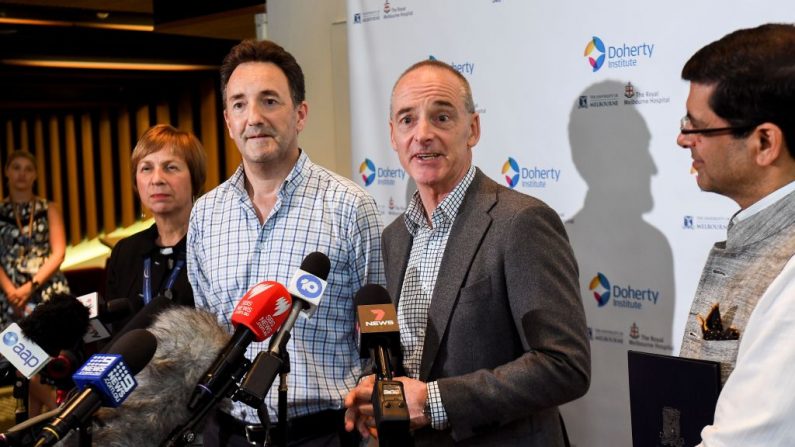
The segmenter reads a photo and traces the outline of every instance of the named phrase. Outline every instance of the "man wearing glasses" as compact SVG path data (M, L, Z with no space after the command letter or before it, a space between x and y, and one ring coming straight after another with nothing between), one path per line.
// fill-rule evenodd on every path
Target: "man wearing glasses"
M701 49L685 64L681 76L690 83L686 115L682 120L677 144L690 150L699 188L728 197L737 202L741 209L730 221L726 242L715 243L704 268L686 325L680 356L720 361L723 387L716 408L714 422L702 430L702 446L795 446L795 378L791 369L795 363L795 180L795 25L769 24L755 28L736 31Z

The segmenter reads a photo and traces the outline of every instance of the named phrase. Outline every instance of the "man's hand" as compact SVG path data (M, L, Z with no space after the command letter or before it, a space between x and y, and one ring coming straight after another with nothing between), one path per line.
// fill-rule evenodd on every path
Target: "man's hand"
M347 409L345 415L345 430L351 432L355 427L364 439L369 438L372 428L372 434L375 434L374 430L375 422L373 416L373 407L371 401L374 385L375 375L370 375L362 378L358 385L347 394L344 400L344 404Z
M345 397L344 404L348 409L345 415L345 430L352 431L355 427L366 440L371 434L375 434L374 428L375 422L373 415L373 407L371 402L375 379L374 374L363 378L357 386ZM425 415L424 410L427 400L427 386L424 382L406 377L398 377L393 380L399 381L403 384L404 394L409 412L411 430L422 428L430 424L430 419Z
M396 377L395 380L399 381L403 384L404 392L404 396L408 407L410 420L410 429L415 430L426 426L430 424L430 418L424 414L424 409L427 403L428 393L427 384L418 380L405 377Z

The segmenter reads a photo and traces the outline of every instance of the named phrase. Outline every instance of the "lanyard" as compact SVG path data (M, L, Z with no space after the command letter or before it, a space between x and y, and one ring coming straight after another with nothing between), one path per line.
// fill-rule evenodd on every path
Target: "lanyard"
M26 248L30 247L32 243L32 238L34 215L36 211L36 200L31 201L31 206L28 227L28 232L27 236L24 236L24 227L21 218L21 211L18 211L18 204L11 202L9 198L13 208L14 214L22 243L19 250L19 255L20 259L24 259L26 251Z
M152 299L151 276L151 258L147 256L144 260L144 270L143 274L144 276L143 297L144 305L147 305ZM173 286L179 273L185 262L183 259L179 259L176 263L169 276L164 288L166 290L170 290Z

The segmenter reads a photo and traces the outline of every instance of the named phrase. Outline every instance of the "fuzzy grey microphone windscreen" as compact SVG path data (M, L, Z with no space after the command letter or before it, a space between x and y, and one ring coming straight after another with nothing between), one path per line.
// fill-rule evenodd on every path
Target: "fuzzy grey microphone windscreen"
M103 408L96 414L101 425L95 424L93 438L94 445L116 447L156 445L166 438L172 430L186 421L190 415L187 406L187 401L202 373L206 370L231 337L218 323L215 315L205 311L181 306L162 311L148 330L156 336L157 350L153 359L136 377L139 385L119 408Z

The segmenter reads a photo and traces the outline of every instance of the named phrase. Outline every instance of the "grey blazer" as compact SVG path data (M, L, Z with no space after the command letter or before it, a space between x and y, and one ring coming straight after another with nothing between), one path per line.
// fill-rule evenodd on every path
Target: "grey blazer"
M451 230L431 301L419 379L425 382L437 380L451 428L439 432L428 427L415 432L416 445L505 446L563 446L563 438L557 406L582 396L588 390L590 378L590 351L584 312L579 291L577 265L561 221L556 212L539 200L499 185L477 170ZM384 230L383 247L388 289L397 306L413 239L401 215Z

